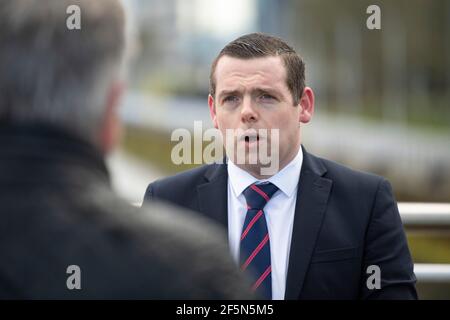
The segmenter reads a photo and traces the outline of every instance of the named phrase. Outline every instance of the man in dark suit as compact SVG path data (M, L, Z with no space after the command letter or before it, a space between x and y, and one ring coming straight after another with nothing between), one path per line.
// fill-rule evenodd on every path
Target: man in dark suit
M188 212L157 203L142 211L119 199L112 190L103 157L116 145L119 123L116 109L121 90L120 68L125 44L125 14L118 0L1 0L0 5L0 278L0 299L242 299L251 296L248 286L230 257L220 229ZM80 30L69 30L66 25L67 9L72 5L78 5L82 16Z
M227 228L230 251L241 268L253 276L253 289L271 299L417 299L413 265L402 224L390 184L382 177L352 170L333 162L311 155L301 144L300 125L310 121L314 110L314 95L312 89L305 86L304 63L298 54L280 38L258 33L245 35L227 44L212 64L208 103L214 126L222 133L228 158L227 164L211 164L151 183L145 194L145 204L152 199L160 199L198 212L217 221ZM269 172L260 150L264 144L268 146L276 171ZM245 150L244 157L239 157L239 150Z

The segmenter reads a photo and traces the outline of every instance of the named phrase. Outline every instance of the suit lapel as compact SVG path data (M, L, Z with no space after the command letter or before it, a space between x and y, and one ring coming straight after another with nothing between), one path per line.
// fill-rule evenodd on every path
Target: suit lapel
M285 299L297 299L301 292L310 261L322 223L332 183L330 179L322 177L326 170L322 162L318 159L311 155L303 147L303 161L298 188L293 229L286 286Z
M228 232L228 216L227 185L228 177L226 164L212 164L205 174L205 178L207 182L197 186L197 190L199 205L199 211L205 215L215 220L220 224L225 227Z
M293 230L290 252L286 288L285 299L297 299L301 292L306 274L321 226L326 209L332 181L322 177L325 173L326 169L321 161L308 153L303 147L303 162L298 187ZM228 230L228 211L227 188L228 176L226 164L213 164L205 173L206 182L197 186L198 199L200 212L216 221Z

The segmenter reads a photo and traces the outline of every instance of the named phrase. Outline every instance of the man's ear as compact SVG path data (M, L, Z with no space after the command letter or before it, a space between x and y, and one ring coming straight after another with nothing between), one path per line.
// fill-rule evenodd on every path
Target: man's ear
M313 90L309 87L305 87L301 98L299 104L301 108L301 110L299 120L302 123L308 123L311 119L313 115L314 111L314 105L315 99Z
M214 126L217 130L218 129L218 125L217 121L216 112L215 106L214 99L211 94L208 97L208 102L210 113L211 118Z
M106 100L106 104L104 108L105 111L101 130L100 135L100 146L103 153L107 154L113 150L119 143L121 138L122 128L121 123L119 118L118 107L119 104L124 91L125 86L123 82L115 81L110 87L107 93Z

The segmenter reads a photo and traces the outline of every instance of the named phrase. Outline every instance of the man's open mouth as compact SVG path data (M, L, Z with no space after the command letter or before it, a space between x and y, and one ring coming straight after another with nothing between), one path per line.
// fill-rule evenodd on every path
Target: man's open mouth
M257 142L260 140L260 136L257 130L251 129L249 129L239 135L238 138L239 141L243 141L246 143Z
M259 141L259 135L245 135L244 137L244 141L248 143L248 142Z

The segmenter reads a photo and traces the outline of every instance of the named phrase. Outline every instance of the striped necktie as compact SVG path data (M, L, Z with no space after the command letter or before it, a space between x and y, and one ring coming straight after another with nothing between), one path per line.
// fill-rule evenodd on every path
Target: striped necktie
M253 280L252 290L260 294L263 298L272 299L271 268L270 243L264 208L267 203L278 189L274 184L270 183L264 184L251 184L243 193L247 203L247 211L240 242L240 263L241 269L245 271Z

